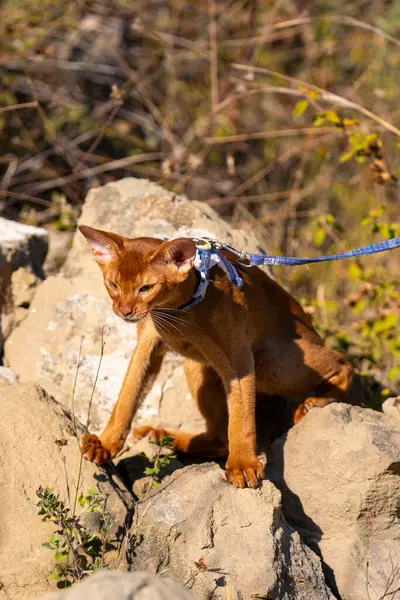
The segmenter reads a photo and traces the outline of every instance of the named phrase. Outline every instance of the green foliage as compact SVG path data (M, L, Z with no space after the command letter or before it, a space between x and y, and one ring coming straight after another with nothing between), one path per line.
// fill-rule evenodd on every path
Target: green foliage
M157 487L160 483L160 473L162 469L170 465L171 461L176 458L176 454L172 452L174 437L167 436L155 442L150 442L158 446L158 450L154 458L148 460L153 465L144 469L144 475L152 477L152 487Z
M100 568L104 568L104 554L108 540L107 535L110 524L110 516L106 510L106 497L93 489L89 489L86 494L81 493L77 501L84 511L78 516L74 516L65 504L51 489L40 487L36 493L39 499L37 504L38 512L43 521L49 521L54 522L56 529L47 542L41 544L54 552L55 570L49 575L49 579L56 579L59 587L67 587L80 580L86 575ZM83 512L96 512L100 514L100 529L94 532L88 530L81 522Z
M293 110L292 113L294 117L298 117L302 115L307 109L309 105L309 101L305 99L298 101Z
M352 292L343 295L341 302L335 303L318 300L312 300L312 310L321 333L331 347L346 354L360 372L366 388L366 405L378 409L382 401L389 393L400 394L400 331L399 310L400 298L399 277L390 277L376 258L374 261L359 260L350 263L346 262L347 288ZM400 228L398 223L386 221L386 209L381 206L376 209L372 209L362 221L362 228L366 230L371 241L378 235L379 239L399 236ZM379 395L372 390L377 380L381 383ZM317 224L315 236L319 230Z

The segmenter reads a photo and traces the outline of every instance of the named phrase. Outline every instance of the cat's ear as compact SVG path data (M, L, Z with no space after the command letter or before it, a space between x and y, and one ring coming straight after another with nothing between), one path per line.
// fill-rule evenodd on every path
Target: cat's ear
M185 275L188 273L193 266L196 256L196 247L193 241L188 238L179 238L163 243L156 252L154 256L158 261L161 260L166 263L174 265L180 274Z
M77 227L84 236L91 247L93 255L97 263L101 266L106 265L118 252L118 247L123 246L123 239L116 234L95 229L85 225L81 225Z

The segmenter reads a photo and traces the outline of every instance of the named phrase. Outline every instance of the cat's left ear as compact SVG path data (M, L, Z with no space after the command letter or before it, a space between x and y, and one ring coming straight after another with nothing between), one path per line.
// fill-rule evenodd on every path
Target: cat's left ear
M118 247L123 246L123 239L116 234L95 229L85 225L78 226L80 232L84 235L92 250L93 255L97 263L101 266L105 265L118 253Z
M179 238L163 243L156 253L157 260L160 259L167 263L172 264L176 267L179 273L183 275L187 274L193 266L196 256L196 247L193 241L188 238Z

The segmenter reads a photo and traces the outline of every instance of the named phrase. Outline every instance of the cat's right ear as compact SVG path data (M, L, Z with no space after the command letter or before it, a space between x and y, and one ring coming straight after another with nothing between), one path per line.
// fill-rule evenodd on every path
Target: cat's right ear
M97 263L101 266L103 266L110 262L111 259L117 255L118 251L118 247L123 245L123 239L116 234L95 229L85 225L81 225L77 227L84 236L91 247L93 255Z

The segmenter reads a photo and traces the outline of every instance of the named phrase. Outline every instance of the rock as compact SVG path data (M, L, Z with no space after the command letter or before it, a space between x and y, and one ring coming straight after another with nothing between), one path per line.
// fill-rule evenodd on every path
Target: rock
M6 384L10 385L18 382L19 378L17 374L15 373L10 369L6 367L0 366L0 383L2 384Z
M56 531L54 523L42 521L38 514L36 490L41 486L52 488L68 506L73 506L81 455L74 432L73 420L67 410L47 395L36 383L25 383L12 385L0 385L1 407L0 434L0 541L0 599L30 600L48 589L47 577L54 568L54 553L41 545ZM86 492L90 488L98 489L107 496L107 510L113 519L109 534L116 550L106 553L106 561L112 565L116 563L117 551L122 541L124 525L130 513L132 502L131 496L117 476L84 461L82 467L80 491ZM98 513L89 513L83 521L89 527L98 527Z
M82 421L86 421L87 407L99 360L102 329L105 325L105 348L91 416L91 429L95 432L103 428L115 403L130 356L136 342L136 326L117 318L110 308L110 300L104 287L101 274L82 235L76 232L69 256L60 274L48 278L39 288L32 305L33 311L6 343L5 360L23 380L36 380L55 397L70 407L81 341L84 337L75 397L76 414ZM111 230L127 236L212 236L231 243L236 247L260 252L260 248L252 234L234 230L207 205L199 202L190 202L183 197L177 196L146 180L128 178L90 191L79 222L103 229ZM136 422L162 423L175 428L181 427L198 431L203 429L203 421L187 390L181 359L169 355L166 360L159 377L137 415ZM25 354L26 346L31 350Z
M399 555L400 541L400 427L394 420L379 412L341 404L332 404L324 408L313 410L283 437L272 444L268 457L268 477L282 490L284 514L289 523L297 529L306 543L323 557L326 576L333 590L337 589L342 600L359 600L383 598L387 584L394 578L386 593L400 587Z
M47 232L43 229L25 225L0 217L0 358L1 358L4 340L9 336L12 330L27 314L30 302L33 295L34 288L43 277L42 266L48 249Z
M197 600L227 600L248 600L256 598L274 598L282 600L321 600L334 598L324 582L320 560L300 539L300 535L287 525L281 511L280 493L270 482L264 481L258 490L237 489L226 482L223 470L212 462L199 465L186 467L166 478L159 488L147 495L139 504L135 520L130 533L133 537L132 568L159 573L178 579L193 591Z
M161 578L146 572L118 573L104 571L96 574L76 585L72 589L61 592L48 594L39 600L85 600L94 598L97 600L194 600L194 596L179 583L169 578L165 577Z
M383 412L387 415L395 419L400 424L400 396L396 396L398 397L393 397L389 398L383 402L382 407Z
M61 268L65 262L72 243L74 232L69 230L63 231L55 229L48 229L49 241L49 250L43 267L47 277L48 276L57 273Z

